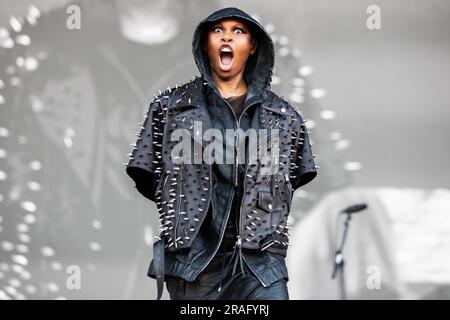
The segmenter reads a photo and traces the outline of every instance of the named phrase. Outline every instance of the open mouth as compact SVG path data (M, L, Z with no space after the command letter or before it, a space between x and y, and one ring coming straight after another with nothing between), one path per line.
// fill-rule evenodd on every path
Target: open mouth
M225 65L231 65L232 60L233 58L233 54L230 52L221 52L220 55L220 59L222 64Z
M219 56L220 64L220 66L223 71L227 71L231 69L232 64L233 60L233 53L230 47L229 46L225 46L221 48Z

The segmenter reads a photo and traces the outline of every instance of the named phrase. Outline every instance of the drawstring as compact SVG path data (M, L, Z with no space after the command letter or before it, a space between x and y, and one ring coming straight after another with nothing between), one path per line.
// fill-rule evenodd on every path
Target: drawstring
M238 239L235 244L233 248L233 252L231 257L227 265L226 264L226 269L232 263L234 258L236 257L233 268L232 276L236 273L237 264L239 261L241 272L244 276L245 275L242 251L240 237L238 234ZM222 260L222 266L219 285L218 292L220 292L222 287L222 282L224 274L224 268L225 260L227 255L225 254ZM236 253L237 251L238 255L237 257ZM224 248L224 253L225 253L225 249Z

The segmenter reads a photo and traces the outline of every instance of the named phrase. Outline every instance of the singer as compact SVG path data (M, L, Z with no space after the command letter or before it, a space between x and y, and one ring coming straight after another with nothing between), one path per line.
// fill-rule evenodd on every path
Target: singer
M125 171L134 180L137 189L143 196L156 203L161 222L159 240L155 242L148 276L157 280L158 298L160 300L165 280L171 299L230 299L245 300L268 299L289 299L287 287L288 273L285 261L288 245L287 220L291 207L293 192L316 177L317 171L305 122L297 110L269 89L275 58L273 40L260 23L238 8L228 7L214 12L199 23L195 30L192 41L192 53L201 75L182 85L177 85L163 92L152 101ZM261 161L249 164L250 155L257 155L260 144L255 148L243 137L238 136L218 142L223 151L231 145L236 154L245 153L244 162L234 155L231 163L179 163L178 155L174 156L174 146L178 141L171 140L171 133L182 128L194 146L194 151L205 152L206 145L193 124L200 120L204 129L216 128L227 138L227 130L263 129L269 131L267 138L272 144L276 133L279 139L272 165L277 167L272 175L262 173L267 166Z

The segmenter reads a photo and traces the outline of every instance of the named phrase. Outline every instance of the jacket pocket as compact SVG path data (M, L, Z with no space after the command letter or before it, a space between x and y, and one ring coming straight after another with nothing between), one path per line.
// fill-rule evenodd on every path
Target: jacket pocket
M259 187L258 194L258 207L266 212L270 214L273 213L280 211L280 199L273 195L271 187L268 185L262 185Z
M195 110L199 107L198 106L192 105L180 105L182 106L177 106L172 109L174 113L177 117L182 114L189 111Z
M292 202L293 194L292 185L290 181L289 177L287 173L284 173L284 180L286 188L287 197L286 202L288 210L288 212L290 211Z

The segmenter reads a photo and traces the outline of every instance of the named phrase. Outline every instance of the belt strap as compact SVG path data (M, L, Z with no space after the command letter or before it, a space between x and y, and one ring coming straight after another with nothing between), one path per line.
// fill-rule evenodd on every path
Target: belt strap
M164 242L161 238L161 240L156 241L153 246L153 250L154 262L155 272L157 283L157 300L161 300L160 299L162 295L164 284Z

